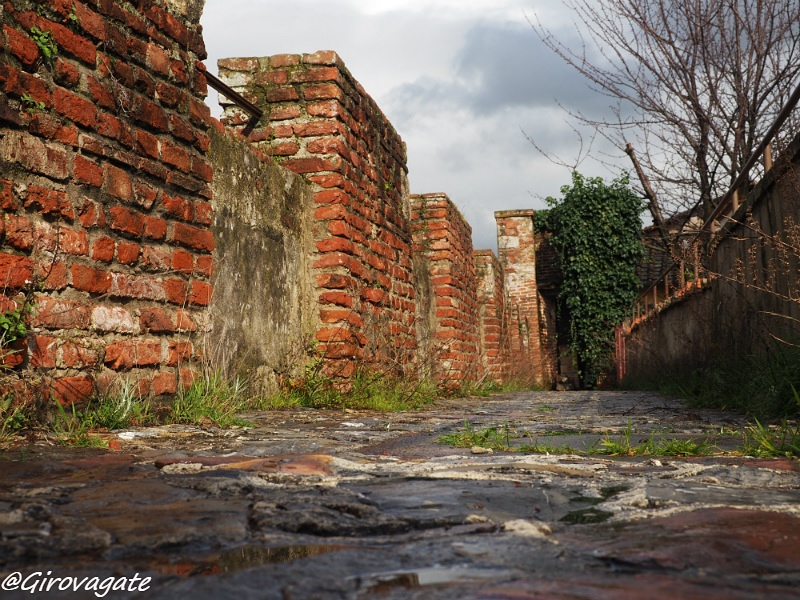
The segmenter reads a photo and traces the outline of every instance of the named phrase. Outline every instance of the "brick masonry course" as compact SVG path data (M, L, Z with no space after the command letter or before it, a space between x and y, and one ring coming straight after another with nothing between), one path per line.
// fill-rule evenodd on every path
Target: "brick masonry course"
M173 346L203 326L210 296L208 258L215 247L209 219L211 192L206 150L211 115L203 103L206 92L205 78L195 65L206 56L198 23L175 9L176 3L46 2L33 11L27 2L7 1L2 11L0 82L5 93L0 98L0 184L5 230L0 260L4 299L20 300L27 290L34 306L31 336L21 354L18 377L40 398L68 403L85 400L121 377L135 379L140 393L175 393L181 368L198 359L196 347L178 357ZM58 49L49 62L36 44L36 29L49 33Z

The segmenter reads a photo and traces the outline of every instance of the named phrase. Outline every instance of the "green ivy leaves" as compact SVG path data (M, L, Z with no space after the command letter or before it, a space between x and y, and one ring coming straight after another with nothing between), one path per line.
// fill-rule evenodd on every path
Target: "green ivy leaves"
M636 268L643 255L640 214L644 208L643 201L628 187L629 179L624 176L607 184L600 178L587 178L573 171L572 185L561 187L562 200L548 198L549 210L537 212L537 229L552 231L550 242L559 253L564 279L561 288L560 297L568 313L571 338L571 351L577 355L583 381L589 384L595 383L602 371L611 364L615 326L623 321L639 290Z

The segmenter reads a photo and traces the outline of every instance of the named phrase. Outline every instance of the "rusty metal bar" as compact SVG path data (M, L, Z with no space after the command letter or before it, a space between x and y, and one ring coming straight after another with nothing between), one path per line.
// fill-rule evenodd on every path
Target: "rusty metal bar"
M260 120L263 115L263 111L253 104L214 75L207 71L204 65L201 66L209 86L216 90L237 106L249 114L254 122Z

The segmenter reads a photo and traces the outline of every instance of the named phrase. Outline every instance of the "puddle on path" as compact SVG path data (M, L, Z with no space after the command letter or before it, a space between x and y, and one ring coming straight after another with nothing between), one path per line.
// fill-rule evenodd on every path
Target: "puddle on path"
M235 573L249 569L267 565L285 564L297 560L317 557L331 552L368 548L355 546L341 545L308 544L302 545L268 546L256 545L246 545L233 548L213 554L206 554L194 560L184 560L166 565L154 566L155 570L165 573L182 576L205 576Z
M295 560L319 556L331 552L354 548L350 546L324 545L301 545L270 547L248 545L225 551L220 553L217 560L217 565L220 572L231 573L262 565L287 563Z
M613 516L613 513L601 510L591 506L590 508L582 509L569 512L560 519L558 520L571 524L590 524L603 522Z
M611 486L600 488L600 497L578 496L570 498L570 502L589 503L591 507L570 511L558 520L571 524L587 524L600 523L605 521L611 517L613 513L596 508L596 506L614 497L623 492L627 491L630 487L623 485Z
M501 569L484 569L465 566L435 566L413 570L392 571L352 577L357 583L359 591L369 593L368 597L372 597L376 594L387 593L396 588L404 588L408 589L429 586L440 586L453 585L479 581L494 580L512 575L512 571Z

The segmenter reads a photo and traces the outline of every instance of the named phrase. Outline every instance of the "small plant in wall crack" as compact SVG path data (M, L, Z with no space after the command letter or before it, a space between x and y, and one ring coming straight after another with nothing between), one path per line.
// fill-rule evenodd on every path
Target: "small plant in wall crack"
M20 296L14 299L15 307L0 313L0 369L7 368L6 359L17 352L13 347L15 343L26 338L28 331L28 321L34 309L34 298L33 294L35 287L31 282L27 282L27 287Z
M80 24L79 18L76 12L76 8L73 2L70 13L66 17L68 23L72 26L76 26Z
M46 107L45 102L37 101L32 97L29 94L25 93L20 98L23 109L30 113L36 113L43 112Z
M30 35L37 46L44 60L47 64L51 64L60 51L52 33L41 29L34 25L30 30Z
M28 422L28 418L21 406L13 406L13 395L6 395L0 398L0 446L16 433L24 428Z

